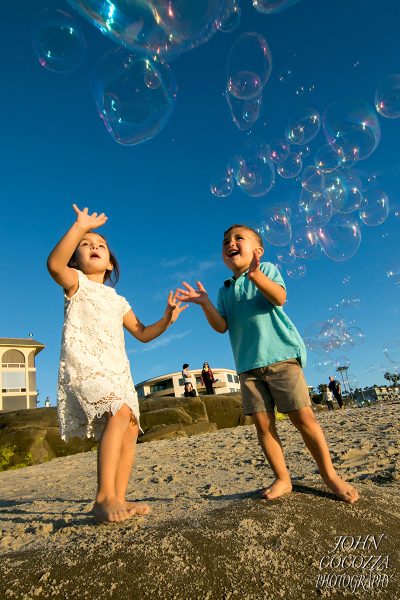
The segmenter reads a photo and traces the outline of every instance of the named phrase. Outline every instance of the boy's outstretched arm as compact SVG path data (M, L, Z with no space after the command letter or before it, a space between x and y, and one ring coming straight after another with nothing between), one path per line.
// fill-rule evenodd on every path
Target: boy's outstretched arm
M181 301L177 299L177 293L173 294L171 289L168 298L167 306L163 316L160 320L153 324L146 326L138 319L132 310L129 310L125 315L123 321L124 327L138 340L145 343L151 341L159 336L173 323L177 320L181 312L187 309L188 305L182 306Z
M177 288L177 291L179 300L186 302L191 302L200 305L209 323L214 330L220 333L224 333L227 331L228 327L227 321L219 313L209 298L207 293L204 287L200 281L197 281L197 290L185 282L181 282L186 289Z

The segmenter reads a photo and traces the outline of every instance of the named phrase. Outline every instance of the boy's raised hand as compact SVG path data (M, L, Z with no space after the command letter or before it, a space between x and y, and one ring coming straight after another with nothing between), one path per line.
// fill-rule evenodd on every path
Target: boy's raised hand
M200 281L197 281L197 290L191 286L186 282L182 282L182 284L186 289L177 288L177 296L181 301L186 302L192 302L196 304L205 304L208 299L208 295L204 287Z
M259 269L260 265L260 261L261 255L257 248L253 252L253 257L248 269L248 279L250 279L251 280L254 275Z
M104 225L108 218L104 213L99 214L95 213L89 214L88 208L86 207L81 211L76 204L72 204L73 208L77 215L77 219L76 221L84 230L88 231L92 229L95 229Z
M164 314L169 321L169 325L170 324L174 323L178 318L181 313L188 308L188 304L182 306L181 300L177 299L179 298L176 290L175 295L171 289L168 296L167 306Z

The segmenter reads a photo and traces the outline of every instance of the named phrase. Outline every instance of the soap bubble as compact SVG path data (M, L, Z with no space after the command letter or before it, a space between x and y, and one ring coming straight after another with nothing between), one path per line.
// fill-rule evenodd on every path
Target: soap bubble
M384 117L393 119L400 117L400 75L394 74L385 78L379 85L375 94L375 109Z
M256 33L243 33L233 44L228 57L227 66L227 79L228 77L227 89L230 94L236 98L249 100L260 95L270 76L272 67L272 57L267 43L264 37Z
M361 100L355 99L347 99L345 100L337 101L330 104L325 111L323 117L323 127L328 143L336 145L341 151L344 159L347 163L352 164L359 160L363 160L369 157L374 151L380 142L381 132L378 119L372 107L367 103Z
M297 177L301 172L303 165L301 157L297 153L291 152L284 161L278 165L277 170L278 174L283 178L289 179Z
M228 0L226 10L219 16L215 22L215 27L220 31L224 33L229 33L235 30L239 26L241 19L241 9L236 0Z
M265 210L263 217L260 233L267 242L273 245L281 247L286 246L289 242L291 237L290 210L286 208L276 207L272 206Z
M315 138L319 131L321 124L321 119L319 114L316 110L308 109L299 116L289 122L285 131L285 136L289 143L297 145L303 145L308 143Z
M69 73L80 67L84 60L86 55L86 43L73 18L68 14L60 10L50 10L46 9L37 16L32 25L32 42L35 53L41 66L51 71L59 73Z
M151 2L116 0L112 2L101 0L68 0L69 4L78 11L105 34L118 44L125 46L138 53L151 56L160 56L172 58L207 41L216 31L214 24L226 7L226 3L222 0L197 0L196 5L192 2L183 3L179 0L151 0Z
M169 66L161 61L132 55L122 48L116 48L107 53L93 70L91 77L91 91L97 106L98 112L107 130L118 143L125 145L132 145L140 143L152 138L159 133L169 120L175 105L177 89L174 76ZM154 81L160 82L157 87L148 87L149 76Z
M333 171L339 167L343 161L343 156L340 148L332 144L324 144L316 151L314 159L315 165L322 171L326 173Z
M269 157L269 150L262 144L259 146L251 147L241 154L242 165L236 177L236 181L241 190L247 194L254 197L258 197L266 195L270 190L274 184L275 180L275 169L273 164Z
M310 146L306 145L304 145L298 149L298 154L302 159L306 158L310 155L311 151L311 150Z
M213 195L217 197L228 197L232 193L234 185L232 177L227 173L219 176L213 180L210 186L210 190Z
M389 214L389 199L384 191L376 189L369 189L364 193L360 207L359 216L363 223L369 226L377 226L382 224L387 218Z
M376 372L377 370L377 365L373 363L371 363L367 365L366 370L368 372Z
M250 129L256 120L257 120L260 113L261 103L261 97L248 100L240 99L236 98L226 91L225 95L231 115L233 122L241 132ZM255 120L248 120L251 119Z
M347 185L347 181L341 177L341 172L335 172L326 174L325 179L325 193L327 197L331 202L335 211L339 211L343 207L347 200L348 194Z
M236 179L241 169L244 164L244 160L240 155L236 155L229 159L227 166L227 171L228 175L233 177Z
M392 263L389 267L386 273L386 275L389 279L392 283L393 282L396 287L400 287L400 261L396 260L392 262Z
M357 388L359 384L359 380L358 380L357 376L356 376L352 374L347 374L346 378L346 382L348 385L351 391Z
M299 203L299 210L304 216L306 221L309 226L322 226L327 224L333 215L333 205L324 192L310 192L304 189L303 189L300 196Z
M329 223L322 227L317 228L316 232L322 249L327 256L332 260L337 261L344 261L349 259L357 253L361 242L361 233L358 221L350 216L335 214L331 219Z
M334 369L334 364L333 360L329 359L324 359L314 362L313 367L316 372L321 373L325 373Z
M272 140L269 144L270 150L270 157L273 162L277 164L284 162L287 158L290 152L290 145L286 141L286 140L282 138Z
M290 265L286 267L286 272L288 276L292 279L299 280L303 278L306 274L307 268L306 270L306 265L302 264L298 264L296 263Z
M350 360L345 356L338 356L335 360L335 367L338 368L343 367L347 367L347 369L350 365Z
M345 200L343 204L339 209L342 214L348 214L360 208L362 201L362 192L363 186L360 177L353 170L338 170L336 173L346 190Z
M365 339L365 333L358 327L351 327L347 329L347 334L353 339L355 344L358 345L364 343Z
M299 258L307 259L314 255L318 248L318 239L315 231L306 225L302 226L298 226L292 230L292 236L290 245L292 253Z
M288 247L282 248L277 252L277 257L280 262L284 264L291 264L295 262L296 261L296 257L293 250L292 246Z
M323 188L324 184L324 175L322 171L316 167L309 166L304 169L301 177L301 181L302 187L308 191L313 192L318 192Z
M253 5L256 10L261 13L266 14L275 14L280 12L298 3L301 0L253 0Z
M385 343L383 349L384 353L386 357L391 363L400 364L400 340L390 340Z

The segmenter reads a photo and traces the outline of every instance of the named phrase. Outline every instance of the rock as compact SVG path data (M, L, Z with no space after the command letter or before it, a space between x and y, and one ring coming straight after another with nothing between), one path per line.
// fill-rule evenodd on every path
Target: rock
M139 402L139 407L142 418L146 413L167 408L180 408L182 409L191 416L193 423L201 421L209 421L205 406L200 397L186 398L164 397L166 398L151 398Z
M187 437L187 435L182 424L178 423L179 424L172 424L163 426L161 425L157 425L138 437L138 441L139 443L172 438L181 437Z
M230 394L228 395L223 394L219 395L201 396L201 400L204 402L208 416L208 421L217 423L217 429L235 427L239 425L242 414L242 403L240 394Z
M202 422L192 424L184 427L185 433L189 436L201 434L211 433L217 431L217 427L216 423Z
M189 425L193 423L192 418L183 408L161 408L161 409L148 412L140 415L140 425L144 432L145 432L158 425L167 425L181 423L185 425Z
M254 425L253 417L250 415L241 415L239 423L239 425L244 426Z

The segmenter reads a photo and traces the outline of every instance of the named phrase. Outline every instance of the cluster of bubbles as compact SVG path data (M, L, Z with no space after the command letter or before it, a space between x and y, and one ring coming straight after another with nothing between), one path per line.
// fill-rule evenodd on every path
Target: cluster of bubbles
M303 338L307 349L317 355L318 359L314 361L313 367L317 372L322 373L342 367L348 368L350 365L350 361L342 352L348 352L365 341L365 335L362 329L357 326L354 321L346 319L343 315L337 313L330 316L326 321L314 322L307 327L304 333Z
M158 134L169 120L176 102L176 83L168 63L180 55L205 43L217 32L230 33L239 26L241 19L239 0L127 0L67 0L70 6L116 44L119 50L111 51L99 60L91 75L91 88L99 115L108 131L117 142L128 146L144 142ZM240 37L232 47L228 60L227 97L233 120L240 129L247 129L260 117L263 91L271 72L272 60L267 43L261 35L249 33ZM56 73L69 73L79 68L86 58L86 42L74 18L62 10L46 10L39 14L32 26L32 40L35 53L41 66ZM300 0L253 0L253 6L258 12L269 15L278 13L296 4Z

